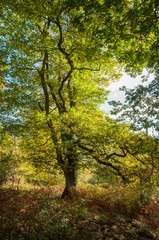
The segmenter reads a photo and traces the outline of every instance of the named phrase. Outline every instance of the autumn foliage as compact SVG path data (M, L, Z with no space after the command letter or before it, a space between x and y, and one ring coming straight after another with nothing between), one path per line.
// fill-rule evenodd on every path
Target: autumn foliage
M142 205L135 199L130 198L128 195L123 198L123 192L110 188L111 189L95 188L90 186L86 188L80 188L78 190L73 190L73 199L61 200L59 196L60 196L62 189L58 187L55 187L50 190L46 189L33 190L29 191L20 191L8 189L0 189L0 202L1 206L0 211L0 216L1 220L0 225L0 239L6 239L73 239L110 239L114 240L119 239L123 240L130 239L143 240L150 239L155 240L159 234L159 221L158 217L159 205L159 200L152 201L146 205Z

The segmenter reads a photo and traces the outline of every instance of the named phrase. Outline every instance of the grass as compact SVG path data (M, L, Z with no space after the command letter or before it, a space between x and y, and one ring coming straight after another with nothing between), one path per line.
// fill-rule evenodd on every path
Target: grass
M126 189L122 189L104 188L88 186L83 188L74 189L72 193L73 198L62 200L60 197L63 189L59 186L55 186L50 189L45 188L28 190L17 190L4 188L0 190L0 239L3 240L43 240L47 239L54 240L83 240L87 239L92 240L105 240L147 240L155 240L159 239L159 200L152 201L146 206L140 204L137 197Z

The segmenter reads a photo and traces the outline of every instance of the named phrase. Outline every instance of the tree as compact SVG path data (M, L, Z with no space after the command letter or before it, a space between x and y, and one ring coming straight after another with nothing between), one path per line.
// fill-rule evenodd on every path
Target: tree
M125 91L125 101L123 104L119 101L113 101L109 102L109 104L114 106L113 111L112 109L111 114L117 115L118 122L119 121L130 121L131 125L131 127L135 130L140 130L145 129L148 133L148 128L154 127L156 131L159 131L159 125L158 127L159 119L158 111L159 99L159 78L157 75L154 80L146 86L140 85L133 89L128 89L124 87L119 90Z
M87 159L88 163L93 165L94 169L96 169L95 173L98 173L98 176L106 180L107 183L112 184L120 183L125 184L129 184L133 183L137 188L140 192L140 201L147 201L151 194L155 193L155 189L159 186L159 180L158 175L159 171L158 164L159 159L158 150L158 139L147 135L147 134L142 132L138 133L134 133L127 128L126 125L120 124L115 121L106 118L107 122L100 122L100 126L97 131L89 130L93 132L92 136L87 128L86 134L87 135L80 139L79 144L80 148L83 149L82 153L85 157Z
M157 23L157 6L156 2L145 1L144 3L135 1L133 2L125 1L121 2L111 1L53 1L48 1L41 0L37 2L33 0L25 1L8 1L3 1L2 30L3 37L1 39L3 43L3 50L8 70L5 76L7 87L4 91L5 98L1 107L1 120L8 131L12 132L27 132L30 136L33 129L44 130L49 139L52 139L57 161L64 173L66 181L66 187L63 196L69 194L71 188L76 185L76 173L84 150L81 141L83 134L87 140L98 130L100 122L104 119L103 113L99 109L100 104L104 102L107 96L106 87L110 81L118 79L120 75L120 70L125 66L129 72L133 68L135 72L147 64L152 56L156 56L156 51L149 51L157 45L156 35ZM147 29L146 23L151 20L151 28ZM93 129L92 134L86 130ZM146 18L142 19L147 10ZM142 31L147 30L144 36Z
M113 172L125 182L130 182L128 181L141 173L141 168L146 169L147 167L147 171L150 175L152 169L157 169L158 159L158 139L148 136L141 132L137 134L129 130L126 125L120 124L115 121L111 119L107 118L106 121L100 122L100 127L94 131L89 127L83 135L83 138L80 138L79 143L80 147L84 150L83 152L87 157L95 160L101 165L105 166L112 172ZM143 174L142 178L147 177ZM90 130L94 134L89 133ZM135 170L138 174L136 176ZM134 174L131 172L134 171Z
M13 161L15 160L14 151L14 141L12 137L8 134L3 132L2 129L3 128L0 128L1 132L0 130L0 186L1 186L7 181L8 177L11 172L11 169L13 165Z

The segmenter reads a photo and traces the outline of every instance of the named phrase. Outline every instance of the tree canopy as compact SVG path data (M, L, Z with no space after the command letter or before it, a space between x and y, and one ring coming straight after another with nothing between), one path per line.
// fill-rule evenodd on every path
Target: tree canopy
M64 172L66 183L64 195L68 193L70 188L76 185L76 172L83 155L89 155L99 162L104 162L122 176L119 168L113 163L107 163L110 158L113 162L113 157L121 157L126 156L127 150L120 146L116 148L116 143L107 126L114 126L113 120L105 119L104 115L99 109L100 104L105 102L108 93L106 89L110 82L118 79L121 75L121 71L125 68L129 73L134 74L141 71L148 64L155 66L159 60L156 51L158 44L158 6L157 1L131 1L127 0L121 1L102 0L90 1L47 1L43 0L15 1L2 1L1 20L2 35L1 40L3 60L6 67L2 68L3 80L1 87L1 124L11 133L27 134L30 138L33 132L40 136L37 131L45 131L46 140L51 139L58 164ZM101 142L101 147L105 138L108 140L108 148L104 151L105 159L101 161L101 150L97 151L93 140ZM115 124L118 134L120 134L120 127ZM113 143L113 147L111 151L109 146ZM99 126L103 126L103 132ZM99 157L95 157L98 152Z
M155 131L159 131L158 121L159 121L158 107L159 105L159 78L157 75L154 80L146 86L140 85L133 89L128 89L124 87L119 90L125 91L125 101L123 105L120 101L113 101L109 102L109 104L114 106L113 111L112 109L111 114L117 115L117 120L120 121L129 121L131 124L132 129L136 130L140 130L145 129L147 132L149 128L154 127Z

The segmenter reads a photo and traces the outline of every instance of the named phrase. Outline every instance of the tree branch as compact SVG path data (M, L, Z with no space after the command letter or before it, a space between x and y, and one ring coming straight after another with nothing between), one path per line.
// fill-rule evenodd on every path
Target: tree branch
M41 111L45 111L44 110L40 102L38 100L38 105Z
M49 96L46 82L45 81L45 68L47 56L45 52L44 55L44 56L42 68L40 71L38 68L38 72L40 76L41 82L41 83L43 90L45 98L45 111L48 116L49 112Z
M55 94L52 86L51 83L48 83L48 84L52 98L56 105L60 114L61 114L61 109L60 104L59 104Z
M56 21L55 22L55 23L57 26L59 30L60 36L58 44L58 48L59 50L66 58L70 67L70 69L66 76L65 76L61 82L61 85L58 92L59 92L60 99L61 99L64 111L66 110L65 106L65 102L63 98L61 93L65 83L69 78L71 75L74 69L73 61L72 60L69 53L66 52L65 48L62 47L62 45L64 41L62 32L62 28L60 24L58 17Z
M127 180L125 176L121 173L119 169L111 163L110 162L106 162L101 160L100 159L97 155L97 154L94 150L82 145L78 142L78 146L84 150L88 151L87 152L91 153L91 155L97 162L106 166L108 166L114 169L123 180L124 181L126 181ZM125 154L121 155L121 154L112 153L114 154L110 154L106 156L105 160L109 160L112 156L117 156L121 157L121 156L123 157L127 155ZM100 154L99 155L100 157Z
M109 166L110 167L117 172L119 176L124 180L122 181L126 181L127 179L120 171L118 168L109 162L105 162L101 160L95 156L93 156L96 160L97 162L106 166Z
M85 67L78 68L76 67L73 69L81 71L80 70L96 71L100 71L102 69L98 68L100 69L93 69Z

